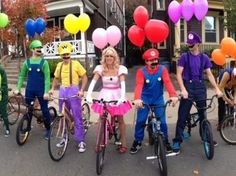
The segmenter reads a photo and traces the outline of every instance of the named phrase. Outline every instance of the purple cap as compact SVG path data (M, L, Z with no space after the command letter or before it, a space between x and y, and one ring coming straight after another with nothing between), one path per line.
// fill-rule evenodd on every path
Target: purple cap
M202 42L200 37L197 33L191 32L189 32L187 38L187 44L192 45L193 45L197 43L201 43Z

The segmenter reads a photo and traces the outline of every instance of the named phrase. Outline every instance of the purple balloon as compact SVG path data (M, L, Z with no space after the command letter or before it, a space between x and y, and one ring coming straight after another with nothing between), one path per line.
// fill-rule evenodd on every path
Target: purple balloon
M182 14L186 21L189 21L192 17L194 13L194 6L192 1L190 0L184 0L181 4L181 8Z
M181 16L181 5L175 0L171 2L168 7L168 13L169 17L173 23L177 23L179 20Z
M208 1L206 0L195 0L194 3L194 13L196 18L200 21L204 18L208 11Z

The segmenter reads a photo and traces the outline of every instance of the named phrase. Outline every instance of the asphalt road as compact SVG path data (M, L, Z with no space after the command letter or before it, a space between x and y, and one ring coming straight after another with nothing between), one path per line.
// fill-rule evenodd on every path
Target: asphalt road
M87 151L82 154L78 152L75 142L70 140L67 151L63 159L59 162L52 161L48 154L47 141L43 139L44 131L42 127L34 122L32 132L26 144L20 147L16 144L15 137L15 133L16 125L11 127L11 136L6 139L2 133L0 136L0 150L1 154L0 161L0 175L17 176L91 176L96 175L96 163L95 142L96 126L94 123L90 128L86 137ZM213 126L215 139L219 142L219 146L215 148L215 155L212 161L207 160L205 156L203 147L198 136L198 128L195 129L190 140L183 143L180 155L176 156L168 157L168 172L169 176L191 176L197 173L199 173L194 175L209 176L223 176L221 175L234 176L236 173L235 163L236 153L236 146L227 145L215 130L215 126ZM145 160L146 156L151 156L153 152L153 148L147 144L147 137L143 142L143 148L136 155L126 154L120 154L116 151L116 147L112 143L107 147L104 169L102 175L105 176L141 176L146 175L153 176L159 175L158 171L157 160ZM133 125L128 125L127 129L128 145L131 146L133 139L133 133L134 129ZM170 136L173 137L175 125L173 124L169 124ZM214 121L211 120L213 125Z

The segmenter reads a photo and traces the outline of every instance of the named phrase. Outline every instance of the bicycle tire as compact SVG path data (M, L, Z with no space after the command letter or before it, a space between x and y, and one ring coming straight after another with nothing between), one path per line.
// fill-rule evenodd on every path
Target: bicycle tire
M98 127L98 131L96 151L97 155L96 156L96 171L97 175L100 175L102 172L103 167L104 163L105 153L106 146L105 142L106 138L106 119L100 119L100 122Z
M214 156L214 146L212 130L210 122L206 119L204 120L203 120L201 125L202 133L202 137L203 143L205 154L208 160L212 160Z
M51 121L52 123L57 116L57 112L56 109L52 106L51 106L47 109L49 109L50 117L51 117Z
M30 132L29 126L30 126L29 118L27 114L25 114L21 119L18 124L16 134L16 141L19 146L21 146L25 144L29 136Z
M17 98L15 97L10 97L8 100L7 108L8 120L10 125L14 125L18 120L20 116L20 104Z
M161 134L158 134L155 140L154 141L154 152L157 157L158 166L159 166L160 175L163 176L167 176L167 166L166 151L165 146L163 140L163 138Z
M89 103L83 103L82 108L82 114L84 129L84 130L86 134L90 125L90 108L88 104Z
M60 161L63 157L64 156L67 149L69 138L69 133L67 121L63 118L65 117L59 117L55 118L51 126L50 130L50 134L48 142L48 151L50 156L53 161ZM64 140L64 142L61 147L56 146L63 141L61 140Z
M154 141L152 127L151 121L152 117L150 116L149 115L148 120L147 130L148 132L148 137L149 145L154 145Z
M236 121L233 116L234 115L229 115L231 116L227 116L223 119L220 129L220 134L223 140L227 143L232 145L236 145L236 132L235 134L236 126Z

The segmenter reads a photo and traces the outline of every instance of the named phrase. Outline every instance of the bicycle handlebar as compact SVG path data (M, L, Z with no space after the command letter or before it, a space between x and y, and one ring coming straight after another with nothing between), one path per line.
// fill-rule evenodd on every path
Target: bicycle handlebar
M149 104L145 102L143 102L143 105L148 107L149 109L154 108L166 108L168 104L169 105L170 105L172 101L173 100L169 100L167 101L166 101L164 105L161 105Z
M197 102L202 101L210 101L210 103L205 107L201 108L196 105L196 101L192 100L194 99L188 98L186 99L190 100L196 109L204 109L205 110L211 108L214 98L217 98L218 96L216 94L214 95L210 98L207 98L202 100L198 100Z
M92 99L93 103L97 103L108 104L114 103L115 105L118 101L118 100L104 101L106 100L100 99L101 100L96 99ZM86 102L86 99L85 100Z

